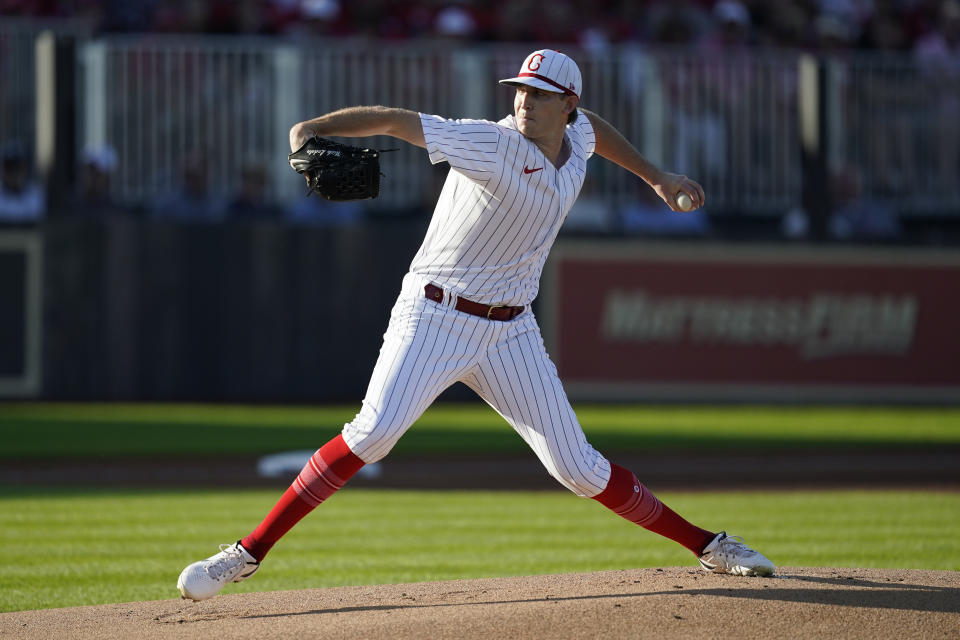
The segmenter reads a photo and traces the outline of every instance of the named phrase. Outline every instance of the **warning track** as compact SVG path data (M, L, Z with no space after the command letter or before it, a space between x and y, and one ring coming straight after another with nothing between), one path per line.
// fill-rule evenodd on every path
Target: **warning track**
M614 455L613 461L634 471L646 485L656 490L701 490L829 488L960 489L960 449L948 447L931 450L885 451L792 451L732 453L681 452ZM209 459L188 458L100 460L85 459L44 461L10 460L0 466L0 484L41 486L148 487L286 487L299 470L299 465L272 479L258 476L256 456ZM349 486L418 489L497 489L562 490L532 454L492 456L390 456L377 465L376 474L362 473L351 479Z

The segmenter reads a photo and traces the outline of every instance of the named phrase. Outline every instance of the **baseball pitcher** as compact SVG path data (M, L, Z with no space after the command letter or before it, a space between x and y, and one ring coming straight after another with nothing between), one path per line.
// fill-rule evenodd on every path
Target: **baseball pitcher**
M583 88L580 70L571 58L554 50L538 50L526 57L517 76L499 82L515 88L514 113L497 122L442 117L387 107L353 107L294 125L290 131L291 167L304 175L311 189L330 199L375 197L379 188L378 152L332 143L325 136L363 137L386 134L427 150L431 163L448 162L450 169L423 242L405 275L360 412L334 439L319 448L267 516L251 533L209 558L187 566L177 584L183 597L198 600L212 597L227 583L252 577L273 545L302 518L341 487L363 466L382 459L444 389L459 381L469 386L517 431L552 476L576 495L594 499L618 515L687 547L707 572L771 576L775 566L736 537L694 526L665 505L628 470L612 463L588 443L547 352L531 307L547 255L584 182L588 159L596 153L641 177L675 212L704 205L702 186L685 176L664 172L645 160L615 128L595 113L577 107Z

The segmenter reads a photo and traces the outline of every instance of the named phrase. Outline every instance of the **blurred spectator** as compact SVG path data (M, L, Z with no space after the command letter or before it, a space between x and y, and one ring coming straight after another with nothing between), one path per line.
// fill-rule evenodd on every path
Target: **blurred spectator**
M365 215L364 206L361 201L332 202L314 194L307 197L297 199L288 210L286 219L294 224L322 227L352 226L362 221Z
M267 200L267 176L266 171L262 164L251 162L246 164L242 171L240 188L237 194L228 207L227 214L229 218L239 220L257 220L274 219L279 217L279 210Z
M222 220L225 210L225 204L223 200L209 193L208 188L208 170L205 155L194 151L184 159L182 167L182 183L178 191L158 198L152 209L153 217L181 221L214 222Z
M42 186L36 181L30 179L30 169L28 156L24 147L19 141L9 141L0 150L0 161L2 161L2 176L0 176L0 223L40 222L46 213L46 198Z
M830 177L830 204L831 210L828 223L828 231L831 238L838 240L895 240L901 235L901 227L898 215L891 205L885 201L868 197L863 194L862 178L859 170L851 166L842 166L832 171ZM787 212L781 222L781 232L785 237L796 240L808 239L810 231L810 221L808 213L800 207L796 207Z
M156 7L162 0L141 0L137 2L130 2L126 0L104 0L95 3L101 5L100 16L102 21L100 27L103 31L122 32L139 32L155 30L154 19Z
M809 217L804 209L798 205L787 211L781 219L780 230L783 237L792 240L804 240L808 238L810 231L810 222Z
M960 0L948 0L942 4L938 22L931 31L918 40L914 49L916 57L923 69L924 73L934 76L945 76L956 79L960 76Z
M289 36L300 37L329 36L337 34L336 24L341 15L341 6L339 0L300 0L297 7L298 15L287 23L284 33Z
M554 41L568 43L577 41L577 33L588 24L591 20L583 20L584 16L577 14L571 2L551 2L549 10L540 12L535 23L535 31L538 42L547 42Z
M508 42L535 42L537 38L533 25L539 19L539 12L536 7L523 2L512 2L500 7L499 14L499 19L496 24L495 39Z
M647 17L648 29L647 38L659 44L670 45L677 45L696 44L709 27L709 17L704 11L685 2L672 3L664 2L652 6Z
M939 90L930 97L928 107L930 120L938 132L936 148L927 150L935 160L934 165L939 172L937 179L947 184L960 182L960 0L950 0L941 6L938 25L916 44L915 55L923 76L934 78Z
M723 182L731 166L729 161L731 128L747 120L747 98L755 80L753 68L747 47L752 29L752 18L745 5L735 0L723 0L712 7L713 25L699 41L704 54L691 57L688 62L670 73L667 83L673 107L670 114L674 165L676 170L709 182ZM720 60L725 69L734 68L732 72L720 73ZM696 33L692 17L689 23L690 34ZM698 97L694 100L688 99L694 95Z
M599 56L606 54L610 49L612 43L608 33L603 27L589 26L579 32L578 37L578 42L579 46L592 55Z
M444 38L455 40L470 40L476 35L478 24L470 11L465 6L451 5L443 8L436 14L433 25L435 33Z
M821 51L828 52L837 51L849 48L854 42L853 29L850 24L838 16L830 14L824 14L817 17L814 26L814 32L816 40L816 48Z
M600 183L596 180L587 180L584 184L580 194L567 216L562 227L563 232L609 233L616 230L610 206L603 194L598 192L597 185Z
M156 3L153 18L152 30L163 32L190 33L203 33L209 28L213 2L202 0L166 0L168 1Z
M812 20L812 11L808 3L797 0L786 0L776 3L759 3L763 9L760 13L756 41L759 45L769 47L800 48L806 45L809 34L809 26Z
M712 35L714 49L728 49L746 46L749 42L752 26L752 18L745 5L735 0L722 0L714 5L712 13L717 26L715 31Z
M817 5L819 13L815 21L815 29L818 38L835 38L827 45L832 48L845 47L857 42L861 37L864 25L876 13L876 0L818 0Z
M888 50L902 50L908 47L908 34L902 23L896 4L893 0L879 0L876 4L873 14L865 20L860 37L859 45L865 49Z
M830 234L834 239L875 240L892 240L897 238L901 231L899 219L892 207L886 202L863 196L861 173L853 167L842 167L831 174L832 212L829 223Z
M690 212L681 213L672 211L652 189L642 181L638 181L636 197L620 209L619 214L620 229L626 234L661 236L707 236L710 232L710 222L705 208L700 208Z
M711 38L734 40L746 36L749 45L785 47L855 46L878 49L910 50L941 26L943 7L956 0L744 0L554 0L545 11L540 5L504 0L371 0L360 2L332 0L145 0L133 3L116 0L85 0L81 3L12 1L0 2L0 15L75 16L94 20L100 30L202 33L241 33L367 37L410 39L432 36L463 41L576 43L590 51L601 53L612 45L628 42L698 43Z
M103 217L123 214L127 211L112 200L110 193L110 183L111 177L117 166L117 156L112 147L107 146L87 147L82 153L79 174L79 187L76 200L72 205L67 205L70 210L66 213L87 217Z

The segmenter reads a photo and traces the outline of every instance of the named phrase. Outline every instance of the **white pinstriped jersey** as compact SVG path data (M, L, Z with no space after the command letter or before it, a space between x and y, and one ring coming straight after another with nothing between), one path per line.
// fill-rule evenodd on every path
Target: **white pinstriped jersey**
M343 428L343 438L353 453L369 464L382 458L443 391L457 381L467 385L504 417L530 446L552 476L579 496L596 496L610 480L611 463L588 443L543 343L533 310L526 310L508 323L456 311L452 295L440 300L426 298L424 286L431 281L453 294L488 304L527 305L535 298L546 256L583 183L587 160L595 148L594 131L583 113L565 130L571 156L557 170L536 146L517 131L513 116L496 123L479 120L451 120L420 114L431 162L446 161L452 165L425 239L404 280L359 414Z
M566 139L570 149L569 159L558 169L544 155L537 146L518 131L512 115L496 123L484 120L449 120L435 115L419 114L431 163L448 162L451 167L437 204L424 241L411 263L410 272L424 276L452 293L486 304L529 305L537 295L540 276L550 248L583 184L587 160L594 152L595 136L586 114L579 112L577 119L566 127Z

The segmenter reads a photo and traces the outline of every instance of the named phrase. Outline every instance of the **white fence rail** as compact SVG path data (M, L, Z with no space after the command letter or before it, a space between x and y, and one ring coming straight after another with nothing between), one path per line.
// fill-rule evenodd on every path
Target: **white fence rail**
M287 127L294 122L341 107L359 104L389 104L454 117L500 118L512 110L512 90L497 85L497 79L514 75L525 50L507 47L458 50L407 44L372 49L368 42L318 41L295 45L263 40L219 39L194 40L113 38L90 43L83 57L87 78L103 78L102 83L87 82L87 141L112 143L123 160L115 189L125 201L140 201L174 188L179 178L176 161L190 152L203 151L215 173L209 181L229 192L236 188L242 162L252 160L270 166L276 198L287 201L303 191L284 163ZM621 55L600 58L578 53L586 82L582 104L605 116L654 161L702 180L714 208L780 213L799 201L800 174L796 127L796 59L791 56L710 60L685 52L624 50ZM405 208L426 204L438 176L419 151L399 143L400 151L384 157L385 182L379 206ZM638 196L639 181L621 169L597 162L585 188L615 208ZM394 146L383 140L364 139L357 144Z
M186 157L204 153L209 183L225 195L237 191L244 166L253 162L267 168L273 198L287 203L305 193L302 184L286 165L288 127L294 122L337 108L358 104L388 104L455 117L500 118L512 110L512 92L495 81L513 75L527 50L512 46L453 48L433 44L330 40L287 41L240 37L117 36L87 40L78 53L82 99L76 105L83 144L110 144L120 159L112 188L120 201L144 205L179 185L181 167ZM790 52L756 52L750 55L707 56L685 50L623 48L601 57L573 51L581 65L585 86L582 104L609 119L650 159L668 169L686 173L705 184L711 209L779 215L800 203L801 174L798 132L798 55ZM853 176L863 196L881 198L904 212L960 216L960 74L924 72L911 57L860 54L829 62L830 167ZM4 138L31 133L32 102L29 93L29 35L5 26L0 29L0 122ZM383 139L357 142L401 149L384 157L384 181L378 208L428 207L443 171L431 168L422 151ZM584 189L614 208L638 197L638 180L615 166L597 160Z
M81 20L42 20L5 18L0 23L0 143L16 140L30 149L33 143L36 123L35 52L37 36L45 32L51 32L59 37L66 36L81 39L88 39L93 28L89 22Z
M381 104L454 117L466 117L465 112L476 110L477 105L470 105L470 85L474 80L463 77L462 72L477 61L474 55L420 46L371 48L368 43L333 42L304 47L298 51L301 69L290 95L300 97L299 112L287 125L340 108L357 105ZM381 137L350 141L361 146L398 149L382 156L384 178L381 184L381 205L403 208L423 206L429 199L428 192L436 183L437 170L432 169L423 151L402 143Z
M281 147L276 136L278 109L284 97L278 90L280 51L270 42L213 38L187 41L163 39L158 41L129 38L119 38L89 42L81 53L85 81L83 134L85 145L110 145L116 150L119 162L112 186L117 197L126 202L148 202L180 185L182 164L189 156L208 169L207 182L230 192L236 189L244 166L252 163L272 165Z
M794 55L769 53L762 56L727 55L713 58L687 52L666 50L652 53L647 63L649 82L638 88L632 102L640 105L651 86L657 97L650 108L656 110L645 131L656 131L658 138L652 148L664 168L688 174L703 183L709 202L722 208L750 212L783 212L799 201L801 176L797 118L798 84L798 58Z
M833 99L828 117L831 128L831 164L835 170L845 170L867 197L889 200L915 211L935 214L960 213L960 66L956 59L922 60L898 56L858 55L844 61L835 61L828 67Z

